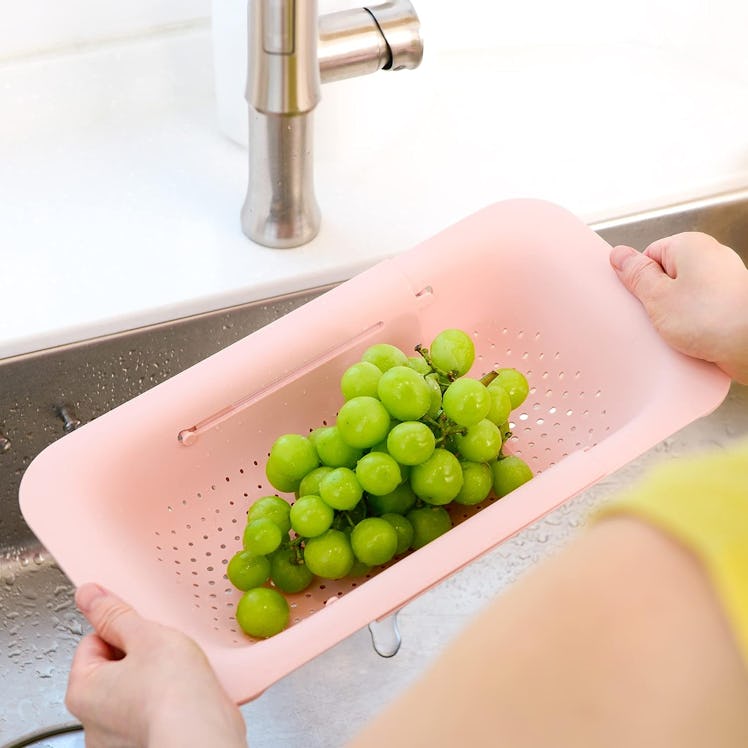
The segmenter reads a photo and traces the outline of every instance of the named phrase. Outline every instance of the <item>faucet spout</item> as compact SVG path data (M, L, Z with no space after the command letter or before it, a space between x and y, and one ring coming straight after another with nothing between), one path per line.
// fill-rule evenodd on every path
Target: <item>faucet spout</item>
M371 73L381 69L397 70L420 65L423 47L417 15L408 0L389 0L379 5L318 16L318 0L250 0L247 94L249 109L249 175L247 195L241 212L242 231L253 241L272 248L291 248L310 242L319 232L321 218L314 191L313 162L313 111L320 99L321 83Z

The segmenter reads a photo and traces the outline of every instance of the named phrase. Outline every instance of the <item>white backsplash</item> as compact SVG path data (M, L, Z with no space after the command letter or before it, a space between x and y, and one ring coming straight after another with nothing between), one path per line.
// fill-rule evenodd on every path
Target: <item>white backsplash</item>
M414 0L428 46L435 49L471 49L504 45L555 45L630 42L686 49L699 53L705 50L736 62L745 61L745 31L748 26L748 3L742 0L567 0L562 3L555 0ZM0 60L126 36L149 34L182 25L210 21L212 0L130 0L126 3L105 3L95 0L4 0L0 28ZM239 18L246 15L246 0L213 0L223 15ZM319 0L320 12L326 12L359 6L357 0Z
M4 0L0 5L0 63L20 57L42 54L69 53L74 48L126 37L151 34L177 26L199 22L207 23L210 16L210 0L129 0L119 3L96 0Z
M556 0L413 0L421 21L425 47L424 65L443 54L467 50L523 50L578 47L583 48L627 45L662 49L684 58L689 64L748 83L748 55L745 50L745 35L748 24L748 2L742 0L567 0L563 4ZM0 28L0 64L22 63L42 56L68 55L99 45L151 38L197 28L207 33L212 23L217 116L220 129L239 144L246 141L246 104L243 97L246 77L246 0L133 0L119 4L82 0L5 0ZM319 0L320 13L357 7L362 0ZM325 88L326 107L336 109L335 99L345 88Z
M412 0L421 21L425 50L424 65L439 55L468 50L598 46L629 45L663 49L684 57L690 62L731 76L742 76L748 81L748 55L745 51L745 31L748 27L748 2L740 0L570 0L560 4L557 0L534 0L507 2L489 0ZM215 79L218 121L221 131L239 144L247 144L247 109L244 95L246 76L246 3L233 0L212 0ZM319 0L320 13L356 7L361 4L355 0ZM339 86L324 88L325 106L338 109L337 99L345 89Z

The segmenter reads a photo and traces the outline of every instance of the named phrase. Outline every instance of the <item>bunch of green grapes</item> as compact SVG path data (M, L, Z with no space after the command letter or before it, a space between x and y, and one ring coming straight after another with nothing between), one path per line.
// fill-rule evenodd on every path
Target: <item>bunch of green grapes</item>
M476 359L472 338L459 329L446 329L426 348L416 345L414 357L387 343L374 344L343 374L339 384L344 401L334 425L318 427L307 436L286 433L274 440L266 466L267 479L278 492L296 494L293 505L278 496L263 496L249 507L242 549L228 562L227 577L243 593L235 615L244 633L264 639L283 630L289 622L289 606L283 593L297 593L307 588L315 577L333 580L358 577L434 540L452 527L448 504L478 505L492 493L499 499L532 477L531 469L519 457L503 454L502 447L509 434L509 414L524 401L529 391L525 375L513 368L497 369L478 379L466 376Z

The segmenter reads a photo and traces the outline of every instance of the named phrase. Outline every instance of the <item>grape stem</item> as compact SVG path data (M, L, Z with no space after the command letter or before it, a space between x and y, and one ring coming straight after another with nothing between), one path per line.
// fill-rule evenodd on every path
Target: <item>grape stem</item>
M464 427L460 426L446 416L442 410L437 419L425 416L421 420L431 427L435 432L436 442L436 446L442 447L450 436L459 435L465 435L468 430Z
M436 440L436 446L441 447L445 445L447 441L450 436L459 435L464 435L467 433L467 429L463 427L456 427L452 429L445 429L442 433Z
M450 371L445 371L435 366L427 348L425 348L418 343L415 347L415 351L421 355L432 370L439 376L440 382L439 382L443 389L450 383L454 381L458 378L458 372L454 370Z
M295 564L300 565L304 563L302 544L304 540L304 538L300 536L297 536L289 542L289 547L294 550L295 556Z
M481 377L480 381L484 386L488 386L491 382L495 380L499 373L493 370L488 372Z

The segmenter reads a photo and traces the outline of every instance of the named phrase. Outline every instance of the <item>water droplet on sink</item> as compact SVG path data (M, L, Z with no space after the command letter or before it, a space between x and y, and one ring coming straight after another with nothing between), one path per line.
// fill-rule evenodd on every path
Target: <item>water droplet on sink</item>
M368 626L374 650L381 656L387 658L394 656L399 651L401 644L401 637L397 617L397 611L386 618L376 621L372 621Z
M67 628L69 632L77 636L82 636L83 632L82 626L80 622L76 620L71 620L68 625Z

